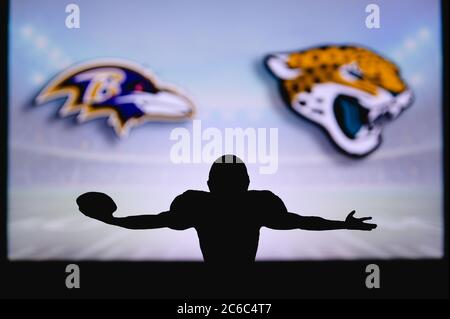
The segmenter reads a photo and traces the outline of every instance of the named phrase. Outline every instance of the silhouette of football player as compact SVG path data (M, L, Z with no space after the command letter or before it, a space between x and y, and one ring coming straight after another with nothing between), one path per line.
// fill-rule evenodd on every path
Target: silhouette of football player
M237 157L233 155L224 155L215 161L210 170L208 184L210 192L189 190L178 196L173 201L169 210L156 215L143 215L124 217L113 217L112 213L118 208L107 194L92 192L81 195L77 198L77 203L81 212L89 217L94 218L109 224L131 229L151 229L167 227L176 230L184 230L193 227L197 232L204 261L210 263L251 263L255 261L261 226L279 230L301 229L308 230L325 230L344 229L369 231L376 228L377 224L364 223L372 217L354 218L355 211L351 212L344 221L335 221L312 216L302 216L289 212L280 198L268 190L259 191L253 190L248 190L249 178L245 164Z

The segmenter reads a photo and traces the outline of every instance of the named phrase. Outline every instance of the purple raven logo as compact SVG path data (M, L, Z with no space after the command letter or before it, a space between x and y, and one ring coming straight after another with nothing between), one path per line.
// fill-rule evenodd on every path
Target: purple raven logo
M191 119L195 113L195 107L189 98L174 87L159 83L153 75L139 66L132 63L120 60L103 60L84 63L70 68L62 72L45 87L35 99L38 104L44 103L51 99L66 97L66 99L59 111L60 116L66 116L78 113L77 120L81 122L100 117L107 117L109 125L111 125L118 136L127 135L131 127L139 125L149 121L173 121Z

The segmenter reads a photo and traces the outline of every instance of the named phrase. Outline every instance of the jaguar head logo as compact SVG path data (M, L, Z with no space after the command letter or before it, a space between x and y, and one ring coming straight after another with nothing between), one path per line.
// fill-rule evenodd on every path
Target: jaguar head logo
M274 76L280 81L281 93L287 105L295 112L324 128L337 147L349 155L357 157L365 156L375 150L381 143L383 126L389 120L393 120L413 103L413 93L401 76L399 68L392 62L369 49L357 46L323 46L296 52L271 54L266 57L265 64Z

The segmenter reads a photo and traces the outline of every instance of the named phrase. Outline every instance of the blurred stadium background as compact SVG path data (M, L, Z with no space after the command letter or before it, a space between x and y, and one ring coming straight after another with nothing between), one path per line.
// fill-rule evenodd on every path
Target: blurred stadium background
M354 208L359 216L372 216L379 227L374 232L338 231L322 232L262 230L257 260L267 260L442 257L443 251L442 154L441 120L441 62L439 1L380 1L382 29L370 30L365 27L365 2L342 1L330 11L328 1L228 1L224 2L198 1L186 3L182 1L77 1L81 10L81 29L65 29L65 3L48 0L36 2L12 0L10 11L10 66L8 221L8 257L13 260L73 259L78 260L201 260L201 255L195 230L180 232L168 230L133 231L116 228L86 218L77 211L75 199L81 193L94 190L108 193L117 201L119 215L154 213L167 210L173 198L188 189L205 189L210 163L174 165L169 160L171 130L179 126L191 128L191 123L149 123L131 130L129 138L118 140L104 118L78 125L73 118L59 118L55 115L62 101L56 101L40 106L33 105L32 100L47 81L73 63L100 57L124 58L147 66L166 82L173 83L185 89L197 104L203 127L277 127L279 131L279 168L275 175L258 174L258 165L249 165L252 189L269 189L281 197L290 211L342 220ZM296 117L283 104L274 81L264 69L261 58L268 53L302 48L325 43L359 43L373 48L391 58L400 65L403 75L415 92L416 100L412 107L384 129L382 147L364 160L350 159L337 152L319 128Z

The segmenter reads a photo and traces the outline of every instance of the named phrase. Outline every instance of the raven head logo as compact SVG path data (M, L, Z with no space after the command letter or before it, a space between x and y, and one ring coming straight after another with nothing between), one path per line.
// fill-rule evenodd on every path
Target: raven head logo
M64 97L66 99L59 111L60 116L78 114L76 119L80 122L100 117L107 117L109 125L111 125L118 136L123 136L127 134L131 127L150 121L174 121L192 118L195 113L195 106L188 97L172 86L160 84L151 73L132 63L120 60L98 60L81 64L64 71L49 83L39 94L36 99L37 104L41 104L51 99Z

